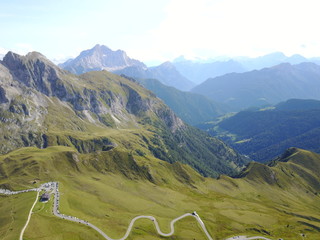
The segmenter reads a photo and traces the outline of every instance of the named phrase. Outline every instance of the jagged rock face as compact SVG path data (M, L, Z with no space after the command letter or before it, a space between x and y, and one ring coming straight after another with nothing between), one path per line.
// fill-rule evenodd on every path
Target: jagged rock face
M66 90L63 85L59 76L62 72L55 65L50 62L42 55L38 53L34 52L30 53L25 56L21 56L12 52L8 52L8 53L4 58L2 64L8 68L11 74L14 78L28 87L31 87L48 96L57 96L60 98L66 97Z
M135 115L137 115L142 111L147 111L150 107L148 101L144 101L137 91L136 91L129 86L127 85L123 85L123 87L127 90L128 94L128 100L126 106L127 111Z
M3 89L0 85L0 103L4 103L8 102L8 99L6 97L6 93L5 89Z
M8 68L13 78L27 87L38 91L49 97L57 97L62 101L66 101L72 104L75 110L80 111L89 110L97 114L101 113L102 109L101 105L97 99L98 92L97 91L85 88L77 91L73 87L73 85L66 81L67 76L66 73L61 70L42 55L38 53L30 53L24 57L14 53L10 52L4 57L2 64Z
M138 66L142 68L146 68L146 66L141 62L137 60L129 58L125 52L121 50L113 51L107 47L103 45L97 44L94 48L87 50L83 51L78 57L72 60L68 60L68 61L60 65L63 68L73 73L77 74L81 74L89 71L104 70L113 71L122 69L131 66Z
M183 121L179 118L168 108L166 109L157 109L157 114L165 123L172 131L173 132L184 127L184 125Z

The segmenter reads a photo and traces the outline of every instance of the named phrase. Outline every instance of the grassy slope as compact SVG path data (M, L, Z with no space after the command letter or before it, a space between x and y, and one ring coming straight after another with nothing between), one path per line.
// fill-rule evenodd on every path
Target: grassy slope
M207 121L211 120L215 117L221 115L226 112L227 107L220 104L216 103L201 95L189 92L184 92L169 86L163 85L160 81L153 79L142 79L138 81L140 81L142 85L148 89L153 92L169 106L181 119L190 124L193 125Z
M137 215L153 215L157 217L163 230L169 232L169 222L174 218L186 212L197 211L204 221L213 237L220 239L239 234L260 235L268 236L267 231L273 238L298 239L298 233L306 233L312 239L319 235L320 222L319 193L319 183L320 156L303 150L298 150L272 167L266 167L260 164L251 164L242 178L234 179L224 176L217 180L202 177L187 166L179 163L171 164L152 158L134 156L134 160L118 149L92 154L77 154L73 149L65 147L51 147L44 150L33 148L24 148L0 157L0 184L15 189L22 189L35 186L31 183L37 178L42 182L53 180L60 181L61 201L61 212L88 220L102 229L111 237L118 238L123 236L130 220ZM94 231L86 227L55 218L50 212L51 204L38 203L25 234L25 239L102 239ZM28 211L25 200L32 204L34 194L30 194L1 198L0 216L9 216L1 218L0 232L6 232L11 221L9 212L10 207L17 209L16 214L18 218L25 219ZM201 239L205 238L194 220L190 218L178 223L176 235L167 239ZM162 239L156 233L150 221L142 220L136 225L130 239ZM22 229L23 221L17 221L14 229ZM17 239L12 235L6 239Z
M232 165L231 160L236 161L239 166L243 165L243 159L234 151L220 141L188 126L182 131L178 131L173 134L162 125L158 128L148 124L143 127L121 128L115 129L97 125L91 125L78 119L74 114L66 109L60 109L61 114L53 114L57 111L56 106L50 106L49 111L53 113L47 120L46 124L48 127L49 145L55 145L60 144L73 146L67 136L72 136L80 141L88 144L93 142L98 139L108 138L117 145L117 149L129 152L135 152L139 151L148 156L155 155L155 150L158 158L171 162L176 161L187 163L204 175L218 176L220 172L227 173L233 173L238 170L236 166ZM81 130L73 129L76 125ZM59 144L56 139L59 138ZM95 147L97 150L97 143Z
M36 193L27 193L13 196L8 196L0 195L0 235L2 240L18 239L22 228L26 222L29 211L35 199Z

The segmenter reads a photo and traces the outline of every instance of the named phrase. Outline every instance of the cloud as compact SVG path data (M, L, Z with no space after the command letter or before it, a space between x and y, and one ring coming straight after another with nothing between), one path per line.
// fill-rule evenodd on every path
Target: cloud
M149 32L148 40L153 43L147 51L151 55L166 58L173 58L182 54L188 56L210 57L220 55L238 56L242 55L251 56L257 56L276 51L282 51L287 54L301 53L307 55L320 55L320 32L316 30L320 21L320 16L317 12L318 0L258 0L171 0L166 9L166 17L158 27ZM307 46L302 49L302 45Z

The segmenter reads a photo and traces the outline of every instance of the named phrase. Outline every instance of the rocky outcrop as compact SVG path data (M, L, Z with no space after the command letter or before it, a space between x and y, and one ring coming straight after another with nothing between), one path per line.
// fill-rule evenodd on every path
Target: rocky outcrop
M172 110L167 107L162 107L164 108L158 108L156 109L156 113L159 118L164 121L165 125L173 132L184 127L185 125L181 119L176 116Z
M0 104L3 103L7 103L8 101L7 96L6 98L6 93L5 89L0 86Z
M28 87L30 87L48 96L56 96L60 98L66 97L67 93L66 89L62 82L60 77L59 77L61 70L39 53L35 52L30 53L25 56L21 56L12 52L8 52L3 59L3 65L7 67L14 79L18 81Z
M139 113L147 111L150 107L147 102L147 101L142 99L138 92L131 88L130 86L123 84L122 86L126 89L128 96L128 98L126 106L127 111L135 115L139 115Z
M27 87L38 91L49 97L57 97L62 101L66 101L72 104L76 111L90 110L98 115L101 111L100 105L97 97L99 92L85 88L81 91L74 90L72 85L65 80L66 74L56 66L39 53L34 52L24 56L23 56L10 52L4 57L2 64L8 68L13 78ZM0 88L0 100L5 101L5 90L1 91Z

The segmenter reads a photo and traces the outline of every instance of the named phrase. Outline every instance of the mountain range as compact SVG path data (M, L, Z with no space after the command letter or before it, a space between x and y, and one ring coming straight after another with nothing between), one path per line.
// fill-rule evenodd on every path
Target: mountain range
M120 75L123 74L130 77L144 79L156 79L160 81L165 85L172 86L180 90L188 91L197 84L200 84L209 78L213 78L230 73L241 73L275 66L283 63L298 64L304 62L310 62L319 63L319 58L306 58L300 55L296 54L289 57L280 52L276 52L255 58L243 57L236 57L232 59L200 61L188 60L183 57L179 57L172 62L166 62L154 67L148 67L140 61L131 58L122 50L114 51L104 45L98 44L91 49L84 50L74 59L68 59L65 63L59 64L60 67L76 74L81 74L89 71L105 69Z
M264 68L271 67L284 63L297 64L305 62L309 62L320 63L319 58L306 58L300 55L296 54L289 57L285 55L281 52L275 52L263 56L254 58L244 57L237 57L230 59L226 58L222 60L218 58L204 61L198 60L188 60L183 57L180 57L174 60L173 63L180 73L195 83L200 84L209 78L213 78L224 75L230 73L241 73L250 71L255 70L259 70Z
M113 72L119 75L135 78L141 82L146 88L152 91L170 107L173 109L178 116L188 123L195 124L210 120L224 112L224 110L211 100L197 94L189 93L178 89L188 90L195 85L180 74L171 62L166 62L156 67L147 68L147 66L136 60L129 58L123 50L114 51L103 45L97 45L93 48L82 52L77 58L69 60L59 66L75 74L79 74L96 70L101 70L105 69ZM190 103L186 105L183 101L187 101ZM167 86L173 86L176 88L169 87ZM148 78L148 81L143 80Z
M277 52L256 58L240 57L227 60L195 61L187 60L181 57L172 62L166 62L158 66L152 67L148 67L143 63L127 56L125 52L121 50L114 51L103 45L97 45L91 49L81 52L79 56L74 59L69 60L59 66L75 74L80 74L95 70L106 70L111 71L119 75L123 75L137 79L156 79L165 85L174 87L181 91L191 91L205 96L214 101L229 107L224 110L227 111L232 110L237 111L254 106L272 105L293 98L313 98L318 99L316 79L319 77L318 66L310 62L319 62L318 58L306 58L298 54L287 57L282 52ZM187 118L184 120L191 122ZM195 86L196 83L200 83L199 85ZM199 115L205 115L204 112ZM183 113L186 115L190 113Z
M298 64L305 62L312 62L313 60L314 59L309 59L302 56L303 55L295 54L291 56L287 56L281 52L275 52L266 55L254 58L242 57L235 58L236 61L240 62L243 67L248 71L255 70L259 70L263 68L270 67L281 64L282 63L289 63L293 65Z
M273 107L264 109L250 110L242 111L228 118L226 118L215 124L205 124L200 126L205 130L209 131L213 135L218 137L226 142L241 153L247 155L253 160L261 162L265 162L279 155L289 147L296 147L305 149L320 153L319 141L320 137L320 101L316 100L312 100L290 99L290 100L280 103Z
M172 163L178 161L188 163L204 175L217 176L221 173L230 174L239 170L245 164L246 160L219 140L211 137L205 133L186 124L179 118L159 99L132 79L124 78L106 71L94 71L78 76L62 70L39 53L33 52L23 56L9 52L0 63L1 85L0 91L1 113L1 141L0 152L5 153L20 147L33 146L44 148L49 146L60 145L73 147L82 153L105 151L116 148L138 155L155 157Z
M217 102L221 102L227 104L236 111L255 106L272 105L291 98L310 99L320 99L320 66L313 63L303 63L295 65L285 63L269 68L242 73L233 73L210 79L192 89L192 92L201 94Z
M173 61L173 64L180 73L195 83L200 84L209 78L212 78L234 72L240 73L246 71L246 68L240 63L234 60L219 61L207 62L201 62L183 59Z

